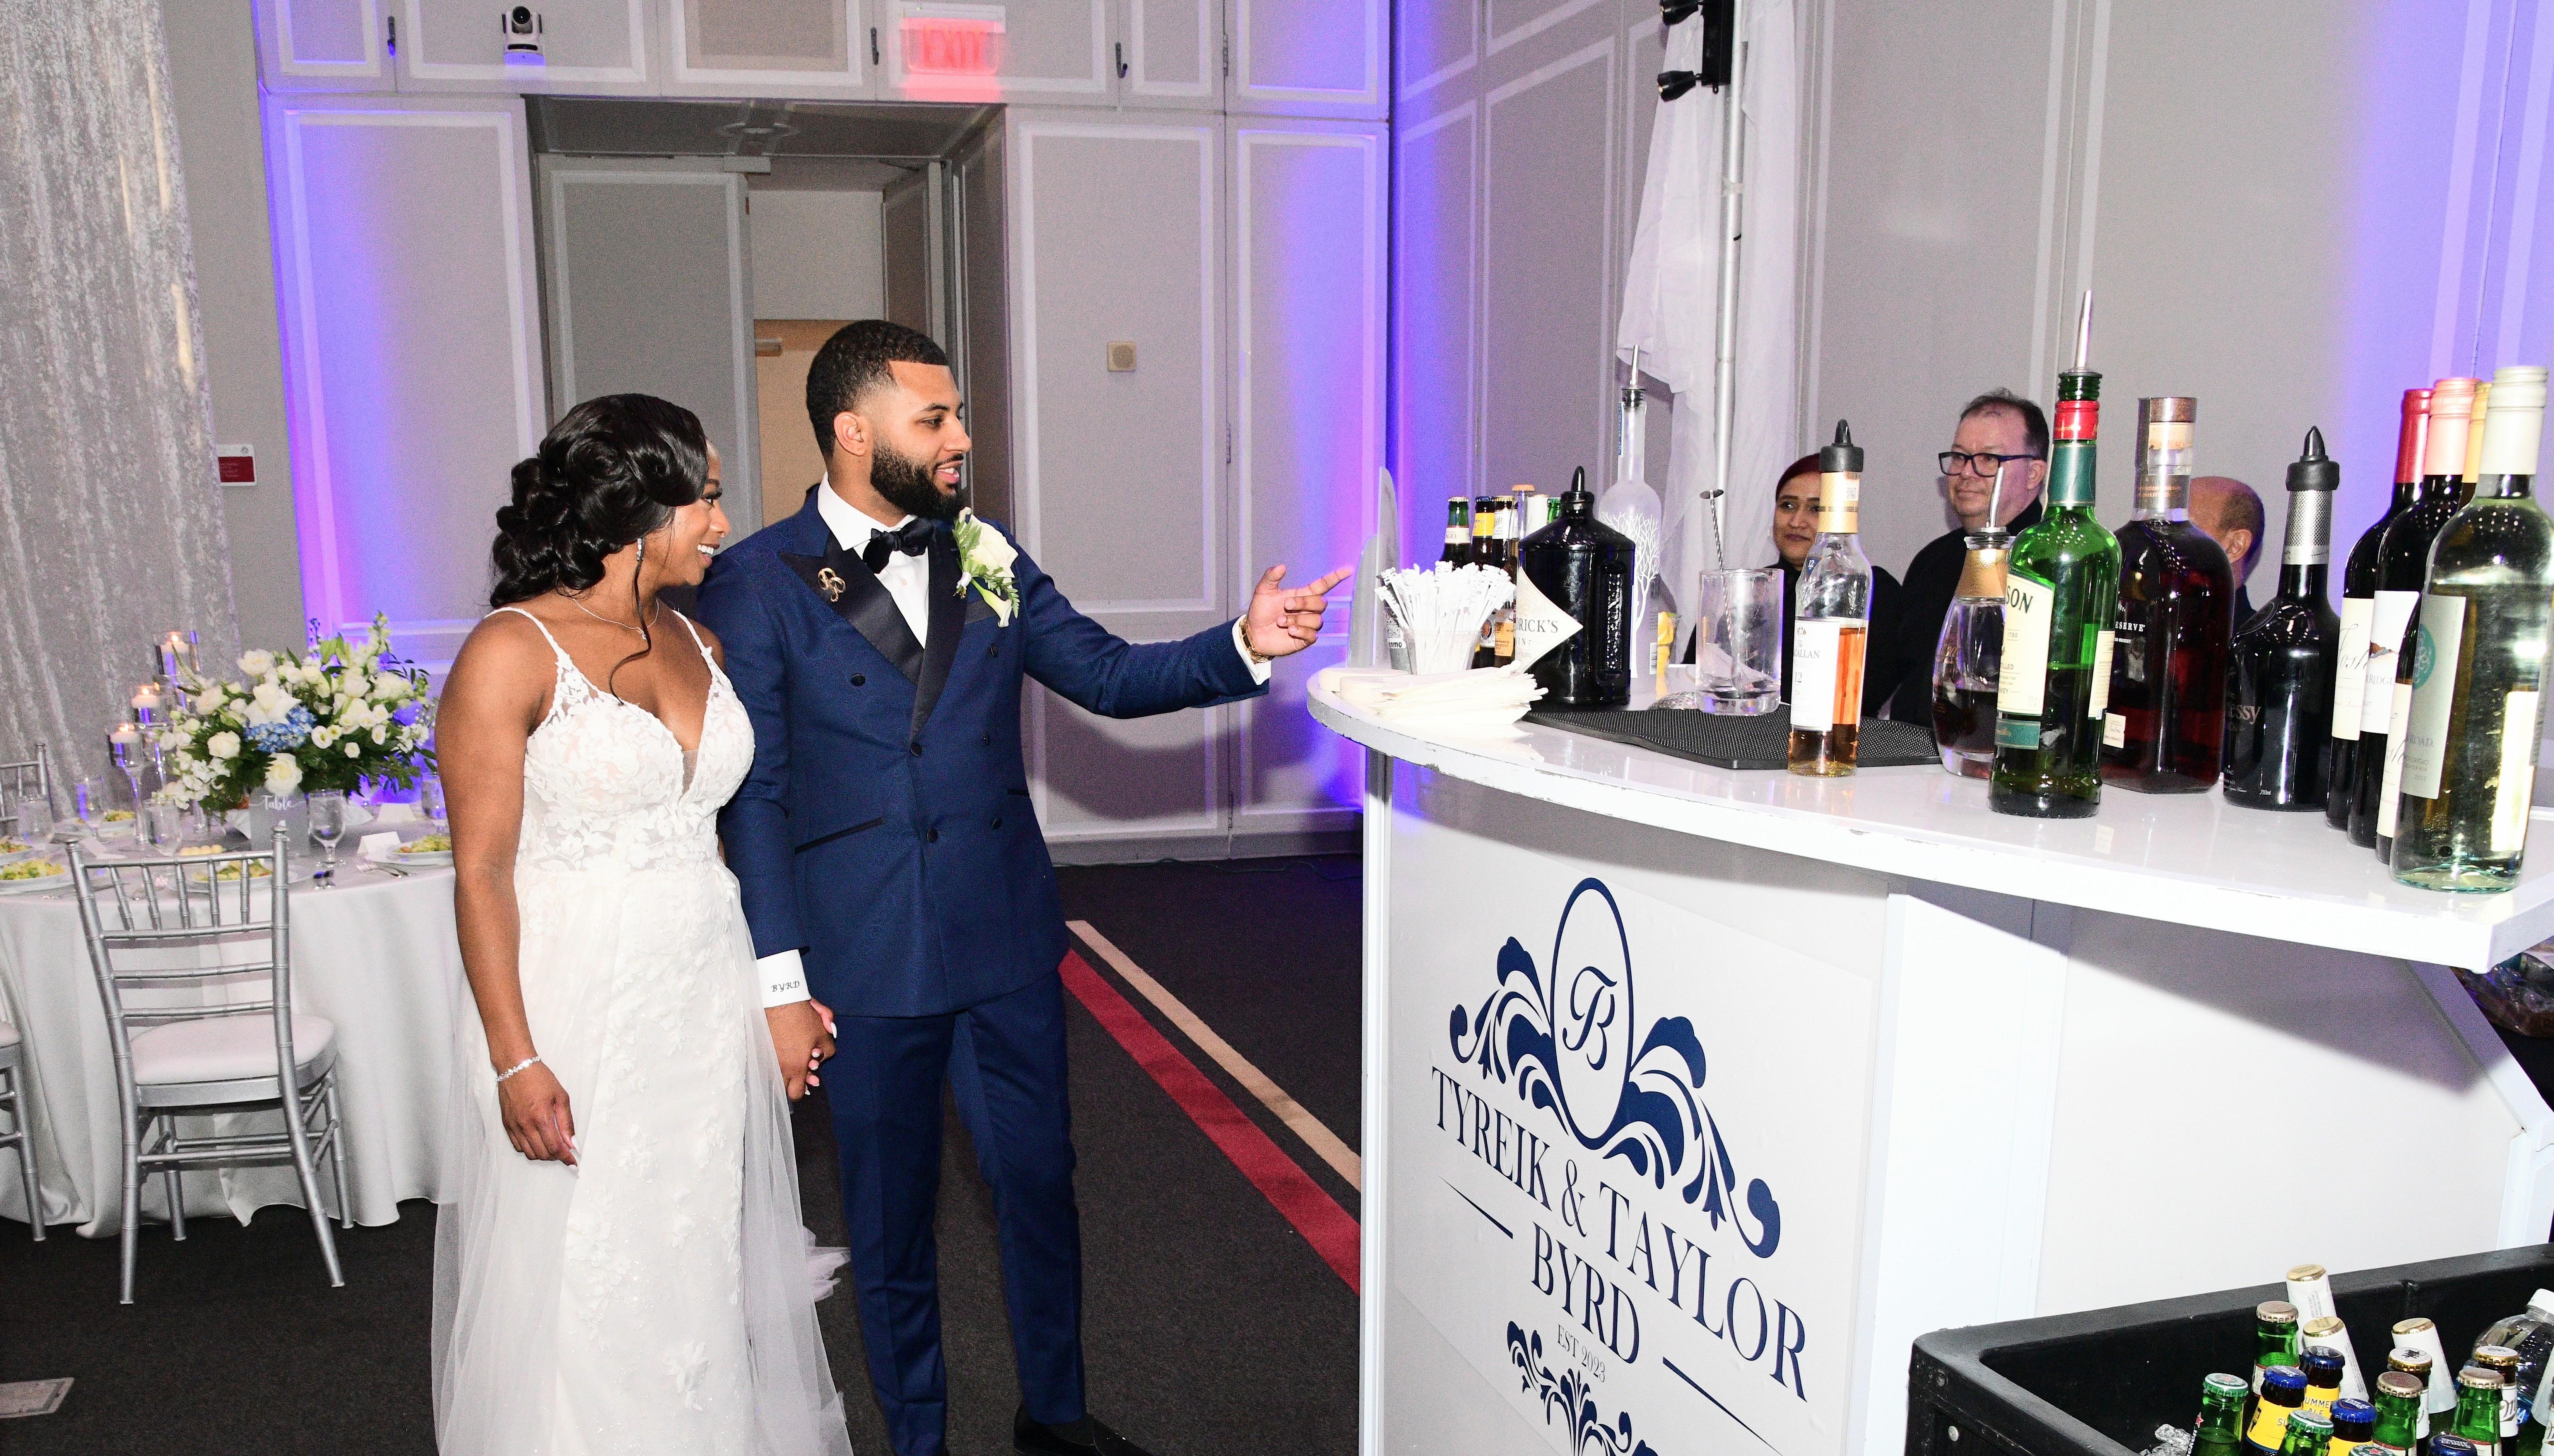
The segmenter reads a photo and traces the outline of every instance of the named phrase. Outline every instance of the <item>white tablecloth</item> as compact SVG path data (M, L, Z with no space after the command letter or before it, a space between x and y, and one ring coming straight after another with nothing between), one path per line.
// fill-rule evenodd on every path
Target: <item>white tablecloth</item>
M297 885L291 891L293 1001L297 1009L335 1023L346 1169L355 1218L369 1226L397 1221L400 1200L434 1195L461 968L454 929L451 870L419 868L396 879L348 863L333 890ZM100 1238L119 1232L120 1157L117 1098L108 1027L71 896L66 890L0 898L0 1013L20 1029L26 1048L29 1113L48 1224L76 1223L81 1234ZM190 1173L185 1179L187 1213L248 1217L263 1205L302 1201L290 1162L276 1166ZM27 1211L15 1169L0 1169L0 1216L24 1220ZM142 1206L146 1220L166 1218L162 1178L145 1182ZM280 1126L279 1114L258 1114L265 1126Z

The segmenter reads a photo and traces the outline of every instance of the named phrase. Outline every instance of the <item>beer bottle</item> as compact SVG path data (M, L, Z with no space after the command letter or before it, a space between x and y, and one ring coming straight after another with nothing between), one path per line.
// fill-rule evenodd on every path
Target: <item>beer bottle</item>
M1485 496L1473 502L1471 564L1505 571L1496 537L1499 498ZM1471 665L1474 669L1496 666L1496 641L1498 614L1494 613L1483 624Z
M2328 1456L2335 1426L2328 1415L2309 1410L2300 1409L2289 1416L2284 1435L2283 1456Z
M2298 1313L2294 1305L2283 1300L2269 1300L2257 1305L2257 1354L2252 1377L2252 1391L2257 1396L2262 1392L2264 1372L2271 1367L2299 1367L2301 1350Z
M2333 1404L2331 1415L2333 1430L2329 1456L2347 1456L2373 1440L2376 1416L2374 1407L2369 1401L2345 1399Z
M1455 497L1449 500L1443 551L1439 562L1451 568L1464 566L1472 563L1473 515L1471 501L1466 497Z
M2248 1392L2243 1380L2230 1374L2210 1374L2204 1382L2199 1411L2194 1423L2194 1441L2191 1456L2239 1456L2243 1435L2243 1410Z
M2329 1417L2333 1405L2341 1398L2340 1389L2345 1363L2337 1351L2310 1348L2302 1351L2299 1362L2307 1377L2307 1389L2301 1408Z
M2270 1366L2262 1370L2259 1397L2247 1432L2245 1450L2249 1456L2279 1456L2284 1451L2288 1423L2301 1406L2305 1388L2304 1372L2293 1366Z
M2453 1434L2473 1443L2478 1456L2498 1456L2501 1408L2506 1382L2498 1372L2472 1363L2461 1370L2457 1377L2457 1400L2451 1427ZM2438 1439L2433 1439L2433 1450L2438 1447Z
M2499 1374L2502 1378L2498 1435L2507 1451L2519 1434L2525 1398L2518 1386L2521 1361L2517 1351L2504 1346L2482 1344L2473 1351L2472 1363Z
M2379 1376L2375 1394L2376 1423L2373 1441L2410 1451L2418 1446L2425 1432L2426 1420L2422 1405L2425 1384L2423 1376L2397 1369L2390 1369Z

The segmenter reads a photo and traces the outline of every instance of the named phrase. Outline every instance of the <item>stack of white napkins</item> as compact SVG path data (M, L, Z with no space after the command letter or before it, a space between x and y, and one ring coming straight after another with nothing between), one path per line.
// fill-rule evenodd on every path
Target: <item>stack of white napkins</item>
M1514 733L1513 726L1545 692L1526 670L1512 666L1430 674L1411 674L1384 668L1328 668L1316 677L1316 686L1379 720L1423 726L1434 731Z

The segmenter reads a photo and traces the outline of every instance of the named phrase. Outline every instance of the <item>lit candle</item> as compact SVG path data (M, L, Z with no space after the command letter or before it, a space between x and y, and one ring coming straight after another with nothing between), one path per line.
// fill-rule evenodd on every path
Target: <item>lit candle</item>
M161 695L157 684L146 683L140 686L130 701L130 705L137 713L146 712L156 712L162 705Z
M132 723L124 723L116 726L110 732L110 741L119 744L133 744L139 742L141 734L138 726Z

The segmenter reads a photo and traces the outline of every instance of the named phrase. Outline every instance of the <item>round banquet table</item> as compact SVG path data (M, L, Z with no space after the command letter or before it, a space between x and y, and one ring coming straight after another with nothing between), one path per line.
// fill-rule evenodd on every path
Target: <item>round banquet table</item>
M400 1200L434 1196L461 971L452 909L452 871L412 866L401 877L367 868L349 854L329 890L296 883L290 890L292 997L296 1010L326 1018L336 1026L345 1165L355 1220L372 1226L398 1221ZM114 1066L108 1026L71 892L66 888L0 898L0 1013L20 1030L26 1050L26 1097L46 1221L95 1238L118 1234L121 1157ZM302 1201L292 1167L283 1164L190 1172L184 1178L187 1215L228 1214L244 1221L263 1205ZM0 1177L0 1218L27 1217L21 1182L10 1168ZM145 1180L141 1207L146 1221L166 1220L164 1178ZM244 1123L272 1130L278 1113L241 1114Z

